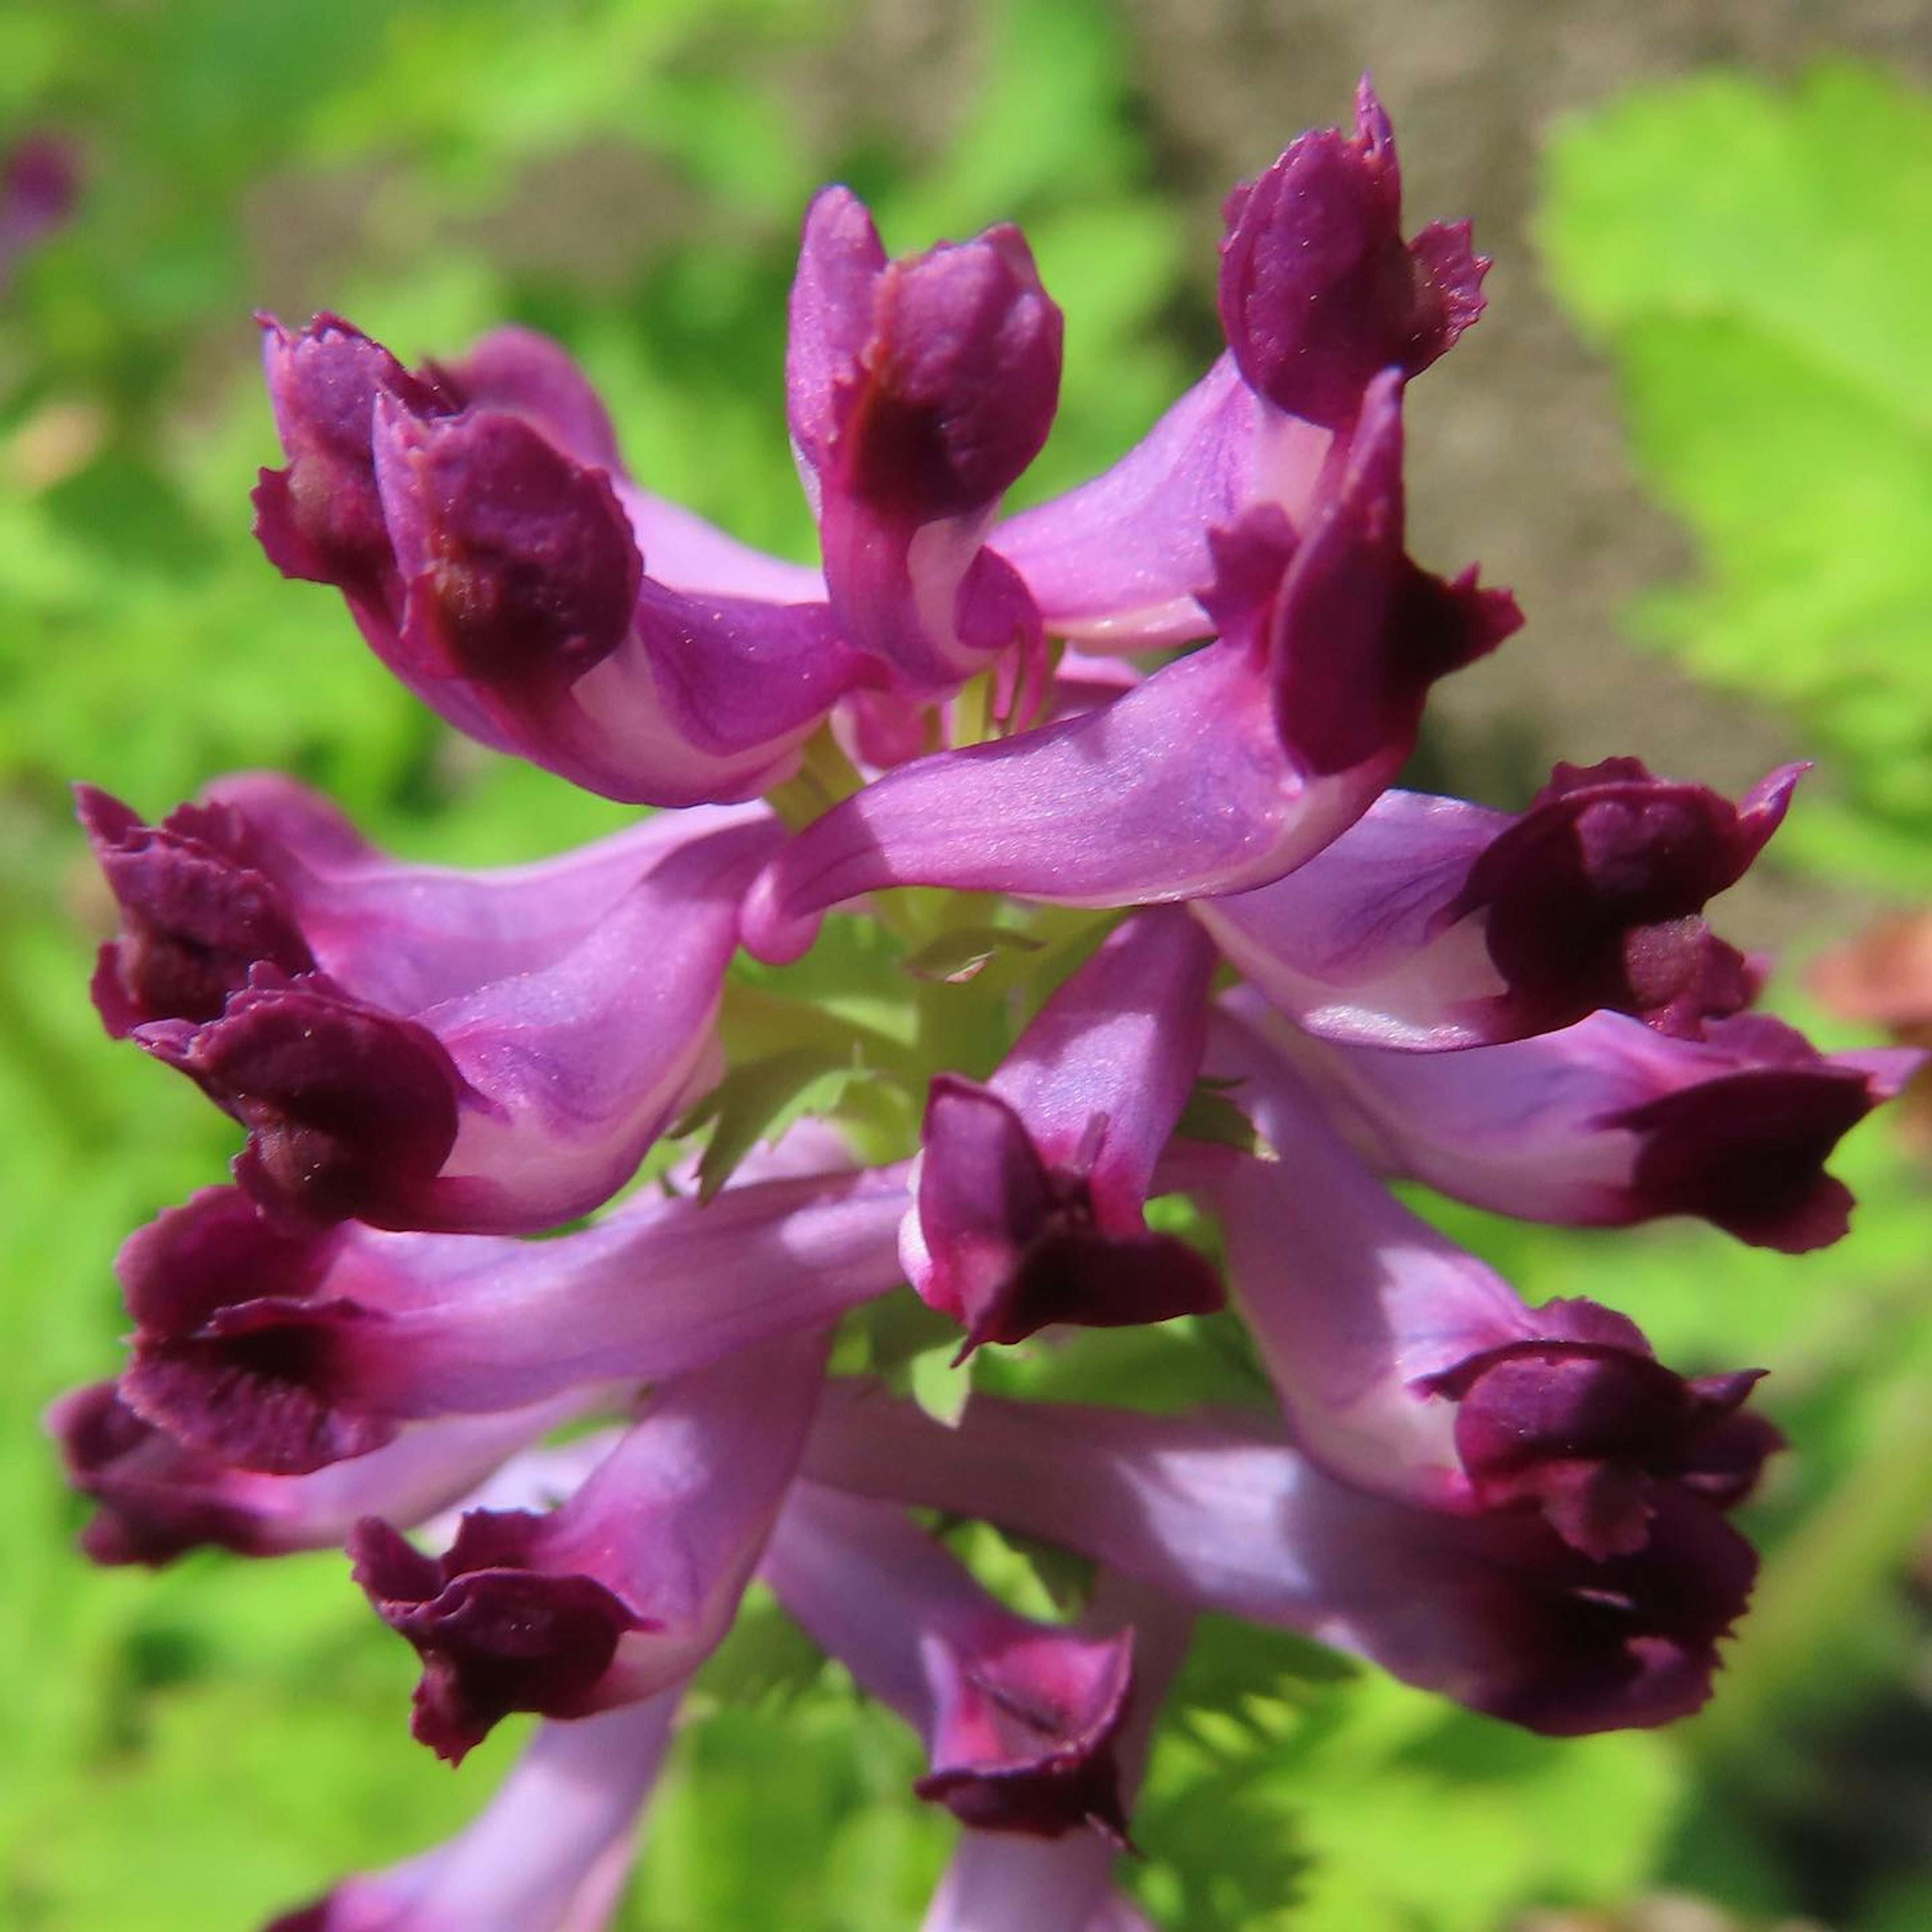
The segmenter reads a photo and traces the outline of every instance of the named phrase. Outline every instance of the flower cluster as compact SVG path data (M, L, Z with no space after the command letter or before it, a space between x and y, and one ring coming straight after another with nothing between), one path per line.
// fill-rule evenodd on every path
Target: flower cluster
M345 1544L375 1612L421 1655L415 1735L455 1761L514 1711L548 1720L469 1832L279 1922L286 1930L592 1928L612 1909L680 1696L754 1579L924 1743L919 1792L966 1828L927 1925L1122 1928L1142 1923L1112 1882L1160 1696L1200 1608L1300 1630L1480 1711L1555 1735L1663 1723L1699 1706L1754 1566L1728 1518L1779 1438L1748 1406L1757 1372L1680 1374L1622 1314L1578 1300L1534 1305L1396 1201L1392 1178L1507 1214L1580 1226L1699 1215L1740 1240L1798 1252L1843 1233L1850 1197L1823 1166L1838 1138L1910 1072L1910 1053L1825 1054L1753 1006L1762 970L1702 919L1777 829L1799 771L1780 770L1736 802L1624 758L1555 772L1519 814L1395 788L1432 682L1492 650L1519 622L1508 595L1418 566L1404 544L1404 391L1480 314L1484 269L1464 224L1403 233L1390 129L1365 83L1352 128L1306 134L1228 202L1218 293L1226 352L1117 465L1065 496L1002 516L1055 413L1062 325L1016 230L889 258L862 205L835 187L811 206L790 306L787 418L822 544L818 569L760 555L633 482L591 386L555 345L516 329L415 370L339 318L266 328L267 382L286 461L256 492L261 544L285 574L334 586L384 664L457 729L613 800L671 808L548 862L471 874L398 862L292 780L235 776L156 824L89 788L80 815L121 914L93 985L107 1030L188 1076L247 1133L232 1174L134 1234L118 1263L135 1334L124 1371L53 1412L98 1561L158 1564L202 1544L256 1556ZM956 1358L1088 1327L1212 1317L1232 1294L1279 1399L1270 1412L1196 1418L992 1396L921 1406L877 1306L910 1289ZM1091 1602L1065 1626L1023 1618L988 1594L914 1510L977 1517L1090 1560ZM754 1147L812 1074L832 1070L842 1098ZM712 1120L702 1161L674 1143Z

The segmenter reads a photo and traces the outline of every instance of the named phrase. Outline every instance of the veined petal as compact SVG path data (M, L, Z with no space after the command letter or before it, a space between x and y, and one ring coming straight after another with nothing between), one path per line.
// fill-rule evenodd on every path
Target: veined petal
M1598 1563L1569 1546L1534 1516L1511 1512L1466 1518L1409 1508L1334 1480L1266 1430L1241 1424L974 1397L953 1430L873 1390L841 1388L828 1398L806 1462L812 1479L875 1498L980 1516L1070 1547L1196 1605L1296 1630L1375 1662L1402 1680L1531 1730L1558 1736L1660 1724L1698 1708L1708 1695L1718 1642L1742 1612L1756 1568L1751 1550L1704 1498L1676 1491L1663 1496L1643 1550Z
M686 1678L728 1630L794 1472L818 1397L827 1345L822 1333L765 1342L662 1388L646 1413L569 1499L545 1516L522 1511L473 1511L464 1517L451 1549L439 1558L422 1556L380 1518L365 1519L350 1539L358 1579L386 1622L418 1650L425 1668L416 1694L413 1731L441 1756L458 1762L507 1713L530 1709L552 1718L578 1718L650 1697Z
M484 1810L449 1842L386 1870L350 1877L314 1904L275 1919L266 1932L601 1932L616 1910L636 1850L640 1820L670 1744L682 1684L676 1683L644 1701L573 1723L542 1724Z
M240 1467L293 1475L380 1448L412 1420L514 1411L585 1386L683 1376L767 1339L824 1324L902 1279L895 1238L908 1202L904 1168L764 1181L725 1190L710 1202L640 1197L588 1229L544 1241L382 1232L355 1225L304 1234L278 1228L234 1189L207 1190L130 1238L117 1264L137 1334L122 1394L136 1412L196 1450Z
M1454 1198L1528 1220L1583 1226L1618 1226L1680 1213L1701 1216L1747 1244L1797 1252L1829 1244L1846 1232L1852 1196L1824 1167L1839 1139L1874 1107L1898 1092L1923 1056L1895 1048L1821 1055L1797 1031L1767 1016L1745 1012L1710 1021L1700 1040L1672 1038L1623 1015L1602 1011L1556 1034L1457 1053L1421 1054L1319 1042L1268 1018L1252 994L1234 994L1228 1007L1264 1034L1319 1092L1340 1130L1378 1171L1420 1180Z
M1756 991L1757 972L1696 917L1706 899L1739 878L1779 823L1802 766L1775 772L1736 807L1705 788L1655 779L1635 760L1612 760L1585 771L1559 764L1546 790L1516 818L1456 800L1392 790L1324 850L1288 877L1250 892L1195 902L1192 909L1229 958L1279 1010L1320 1037L1364 1046L1430 1052L1491 1044L1564 1027L1602 1007L1631 1013L1663 1031L1694 1036L1706 1019L1738 1010Z

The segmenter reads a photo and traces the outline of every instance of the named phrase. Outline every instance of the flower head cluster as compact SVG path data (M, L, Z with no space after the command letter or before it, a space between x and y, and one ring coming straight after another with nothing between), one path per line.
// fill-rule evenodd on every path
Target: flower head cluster
M1061 320L1016 230L892 259L858 200L832 188L810 207L789 312L787 421L822 544L816 569L760 555L634 482L591 386L556 346L514 329L416 370L338 318L266 329L267 382L286 458L255 493L262 545L286 574L332 586L394 675L459 730L612 799L670 808L548 862L472 874L398 862L292 781L235 776L155 824L89 788L80 815L121 913L93 986L106 1029L188 1076L246 1132L230 1184L202 1191L129 1239L119 1268L135 1330L125 1369L53 1412L99 1561L158 1563L205 1543L255 1556L344 1544L376 1613L421 1655L415 1733L454 1761L512 1711L550 1720L470 1833L282 1921L316 1932L491 1924L520 1932L604 1923L680 1696L755 1577L925 1744L919 1792L966 1828L928 1926L1130 1926L1111 1880L1160 1691L1200 1607L1300 1630L1483 1712L1552 1734L1664 1722L1699 1706L1754 1567L1727 1518L1779 1438L1750 1405L1756 1371L1680 1373L1618 1312L1577 1300L1534 1304L1396 1202L1392 1178L1505 1214L1580 1226L1699 1215L1739 1240L1796 1252L1838 1238L1850 1198L1823 1165L1839 1137L1906 1076L1909 1054L1825 1054L1752 1007L1762 970L1703 920L1776 830L1799 773L1781 770L1736 802L1624 758L1556 771L1520 814L1396 789L1432 682L1492 650L1519 621L1508 595L1415 563L1404 543L1404 392L1480 314L1484 262L1462 225L1404 234L1390 129L1365 84L1352 130L1310 134L1228 200L1219 290L1226 352L1112 470L1016 515L1000 505L1047 437L1060 380ZM976 1396L945 1422L908 1400L868 1305L916 1294L964 1359L1048 1331L1212 1316L1232 1293L1280 1399L1270 1413L1211 1420ZM1064 1628L1016 1616L909 1511L977 1516L1091 1559L1092 1606ZM650 1160L675 1135L834 1064L871 1094L741 1161ZM790 974L832 914L877 974L864 1023Z

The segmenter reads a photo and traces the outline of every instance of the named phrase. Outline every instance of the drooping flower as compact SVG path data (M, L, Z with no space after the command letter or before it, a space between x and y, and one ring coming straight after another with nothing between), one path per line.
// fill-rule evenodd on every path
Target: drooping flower
M1750 1549L1711 1502L1687 1492L1663 1496L1642 1549L1601 1561L1573 1547L1534 1514L1513 1511L1465 1517L1398 1504L1329 1477L1265 1426L974 1396L959 1425L950 1430L904 1403L862 1388L829 1399L806 1463L814 1480L879 1498L981 1517L1073 1550L1195 1606L1296 1630L1371 1660L1403 1680L1536 1731L1561 1736L1665 1723L1699 1708L1708 1696L1718 1643L1743 1610L1756 1567Z
M902 1513L806 1484L795 1486L766 1552L763 1573L790 1615L868 1690L903 1716L926 1739L931 1768L915 1788L976 1828L1054 1838L1087 1826L1118 1846L1127 1834L1114 1745L1133 1696L1132 1630L1090 1636L1034 1623L1005 1609Z
M592 1227L545 1242L385 1232L352 1225L313 1232L284 1229L233 1189L206 1190L129 1238L118 1264L136 1334L120 1395L136 1412L188 1444L241 1468L294 1475L379 1449L415 1420L514 1412L567 1391L686 1375L754 1344L822 1324L899 1280L895 1238L908 1201L902 1169L753 1184L728 1190L712 1202L642 1196Z
M1330 1045L1278 1028L1270 1036L1324 1098L1340 1130L1381 1172L1418 1178L1452 1197L1524 1219L1580 1226L1618 1226L1677 1214L1700 1216L1746 1243L1796 1253L1831 1244L1846 1232L1852 1197L1824 1166L1842 1136L1904 1085L1921 1056L1897 1048L1822 1055L1796 1030L1756 1012L1711 1021L1698 1040L1670 1037L1621 1014L1602 1010L1562 1030L1497 1046L1436 1055ZM1230 1005L1268 1030L1264 1010L1250 992L1230 995Z

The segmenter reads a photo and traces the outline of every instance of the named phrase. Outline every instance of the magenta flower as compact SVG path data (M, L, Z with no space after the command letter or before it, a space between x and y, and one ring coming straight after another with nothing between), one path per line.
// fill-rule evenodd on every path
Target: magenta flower
M1161 1154L1168 1144L1198 1069L1205 1039L1205 1001L1214 962L1211 947L1181 915L1156 910L1128 920L1054 996L985 1087L950 1073L937 1076L928 1088L916 1210L907 1220L902 1248L908 1280L926 1300L966 1327L961 1357L985 1342L1015 1342L1051 1322L1115 1327L1213 1311L1223 1299L1213 1270L1196 1250L1174 1237L1148 1232L1143 1211Z
M250 1130L236 1180L266 1206L326 1221L354 1216L376 1226L496 1232L537 1229L596 1208L620 1186L710 1070L709 1030L738 933L738 899L778 832L764 815L723 823L713 814L646 838L626 836L521 875L464 877L387 862L316 801L271 780L238 782L152 829L105 794L84 790L81 809L124 920L123 937L105 946L94 991L107 1028L186 1073Z
M1760 1371L1684 1379L1662 1366L1634 1323L1583 1300L1527 1308L1498 1276L1400 1205L1332 1131L1308 1090L1252 1035L1228 1028L1223 1036L1226 1064L1252 1069L1240 1092L1275 1158L1241 1160L1216 1189L1230 1274L1298 1445L1331 1474L1400 1500L1458 1513L1535 1508L1565 1541L1600 1561L1643 1549L1664 1486L1677 1485L1729 1506L1747 1495L1779 1434L1762 1419L1738 1413Z
M926 1739L932 1767L915 1788L976 1828L1053 1837L1088 1826L1118 1846L1127 1836L1114 1745L1134 1695L1132 1630L1094 1638L1030 1622L1006 1610L902 1513L803 1483L794 1487L764 1558L764 1574L790 1613L862 1687L904 1717Z
M1707 899L1741 877L1781 820L1802 766L1775 772L1736 808L1706 788L1660 781L1631 758L1583 770L1562 765L1527 811L1514 819L1462 801L1390 790L1323 853L1273 886L1192 904L1226 954L1280 1011L1323 1039L1412 1052L1490 1045L1556 1030L1601 1010L1629 1012L1666 1033L1696 1037L1704 1021L1737 1011L1756 998L1760 976L1742 954L1712 934L1698 915Z
M1012 227L894 259L848 190L811 202L790 304L784 412L820 543L817 567L767 557L640 486L590 382L559 346L514 328L416 371L338 317L265 333L268 395L286 460L255 492L260 541L285 574L333 586L381 662L454 728L608 797L670 808L575 853L482 873L398 861L292 779L226 778L155 825L89 787L80 814L120 914L92 986L106 1030L188 1075L247 1134L233 1172L130 1236L118 1268L134 1334L122 1371L49 1413L99 1562L158 1564L206 1544L255 1557L344 1544L374 1611L420 1656L415 1734L454 1762L512 1711L546 1720L497 1798L450 1844L344 1883L281 1932L596 1932L609 1918L682 1687L728 1633L753 1576L925 1745L919 1791L962 1823L928 1932L1134 1932L1114 1858L1196 1610L1288 1628L1498 1719L1558 1736L1670 1721L1702 1704L1756 1568L1730 1517L1780 1442L1749 1366L1680 1373L1616 1310L1574 1299L1533 1304L1388 1191L1396 1178L1524 1219L1607 1227L1682 1214L1792 1252L1837 1239L1851 1205L1827 1158L1918 1061L1895 1051L1826 1054L1756 1006L1768 972L1704 922L1780 823L1802 766L1777 770L1737 802L1622 758L1556 771L1522 812L1394 790L1434 683L1497 646L1520 621L1510 596L1417 562L1406 539L1405 392L1480 314L1484 262L1460 224L1404 231L1393 134L1365 82L1352 128L1306 134L1228 202L1218 292L1226 349L1134 450L1060 498L1001 516L1052 425L1062 365L1061 317ZM972 1394L966 1358L994 1342L1007 1388L1094 1346L1082 1328L1208 1318L1232 1299L1274 1385L1270 1405L1232 1374L1214 1418ZM908 1508L982 1519L1100 1565L1093 1600L1060 1623L1005 1607ZM848 940L789 972L841 908Z

